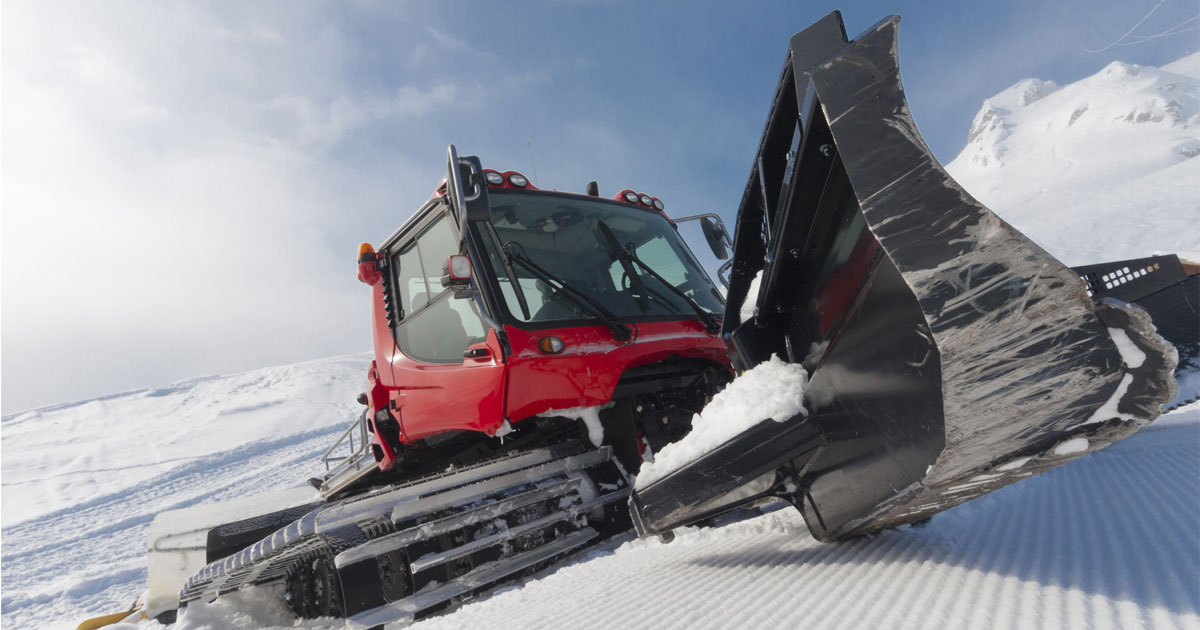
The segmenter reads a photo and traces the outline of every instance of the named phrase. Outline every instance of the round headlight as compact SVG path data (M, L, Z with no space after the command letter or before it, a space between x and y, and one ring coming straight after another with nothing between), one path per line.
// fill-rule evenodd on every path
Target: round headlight
M647 206L652 206L652 201L649 195L641 194L639 198L640 203Z
M660 211L664 211L665 207L664 203L658 198L652 198L654 208Z
M508 180L511 185L522 188L528 185L528 180L522 175L518 173L513 173L508 176Z
M632 203L638 203L638 197L637 193L630 191L624 192L624 198L627 202Z
M502 174L497 172L488 172L485 174L485 178L488 184L495 186L503 185L504 181L504 178Z
M553 336L542 337L538 342L538 347L540 351L546 354L557 354L562 352L564 348L564 343L560 338Z

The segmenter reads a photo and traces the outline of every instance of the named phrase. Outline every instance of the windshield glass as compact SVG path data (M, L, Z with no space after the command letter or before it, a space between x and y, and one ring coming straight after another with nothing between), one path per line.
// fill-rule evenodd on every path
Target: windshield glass
M669 222L659 213L623 204L552 193L490 191L493 225L502 245L513 243L516 250L575 289L584 293L622 319L671 316L696 317L691 305L637 265L628 266L636 276L631 278L626 266L613 254L598 226L601 221L608 226L622 247L632 246L640 260L698 304L704 310L720 317L725 309L719 293ZM490 239L484 234L485 247L510 313L519 321L536 322L593 318L583 308L535 277L529 270L514 264L514 270L529 306L530 318L522 317L515 290Z

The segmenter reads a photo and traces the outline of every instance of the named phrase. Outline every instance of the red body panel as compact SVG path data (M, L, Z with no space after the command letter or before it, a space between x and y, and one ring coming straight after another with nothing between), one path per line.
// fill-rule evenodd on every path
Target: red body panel
M465 358L461 364L445 365L428 364L411 359L398 350L392 355L391 366L396 382L390 393L401 427L401 439L406 443L447 431L468 430L493 434L504 420L505 367L501 359L501 347L494 330L488 330L486 342L477 346L487 346L488 355L480 358Z
M632 343L616 344L610 331L601 325L531 331L509 326L504 327L512 352L504 363L501 349L495 330L488 330L486 343L473 347L487 347L487 357L465 359L461 365L434 365L410 359L395 347L387 325L377 327L377 362L394 380L377 390L383 397L371 396L372 405L385 405L401 424L401 441L408 443L444 432L466 430L494 434L507 419L514 422L552 410L601 405L609 401L621 376L627 369L667 359L672 356L705 359L721 364L728 363L725 345L718 336L707 333L701 324L691 321L638 323L638 336ZM564 351L552 356L537 350L537 341L550 334L564 341ZM391 449L384 449L386 459L390 459Z
M706 359L722 364L728 363L726 348L719 336L707 333L700 323L692 321L638 323L636 339L624 344L615 342L609 329L597 326L532 331L509 326L504 327L512 349L508 365L510 387L508 392L507 413L509 419L515 421L552 410L601 405L609 401L622 374L630 368L667 359L672 355ZM548 335L558 336L565 343L561 354L547 355L538 350L537 341Z

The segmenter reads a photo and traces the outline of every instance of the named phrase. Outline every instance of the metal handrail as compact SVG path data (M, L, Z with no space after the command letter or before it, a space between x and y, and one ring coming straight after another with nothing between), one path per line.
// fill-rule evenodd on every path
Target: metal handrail
M327 494L333 493L364 474L371 468L362 466L368 460L373 467L375 461L371 456L368 442L365 412L357 418L321 456L321 460L327 470L322 479L321 492ZM342 445L348 445L348 454L333 455Z

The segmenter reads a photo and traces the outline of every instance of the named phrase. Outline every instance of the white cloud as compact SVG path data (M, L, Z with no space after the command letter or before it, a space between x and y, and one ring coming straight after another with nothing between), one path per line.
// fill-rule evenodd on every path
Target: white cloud
M434 81L422 88L394 79L387 95L360 91L344 72L348 44L326 16L289 13L262 27L254 15L211 15L201 6L145 5L138 11L115 13L105 6L40 4L5 8L3 51L3 121L2 223L3 406L5 412L209 373L231 371L367 349L370 343L366 289L353 278L357 242L383 238L405 215L379 209L415 207L437 176L396 156L352 167L330 153L347 134L377 123L399 128L453 105L458 92L452 83Z
M450 52L463 53L480 58L485 60L504 61L502 57L493 53L477 49L466 42L431 26L426 25L425 30L433 39L436 44L443 49Z
M213 34L219 39L227 41L273 44L279 44L284 42L284 38L277 32L272 29L262 26L255 26L247 29L237 31L224 27L219 27L213 30Z
M340 96L323 105L315 104L311 98L291 95L275 97L258 108L271 115L286 114L297 122L295 136L301 144L334 144L348 132L373 122L421 117L437 108L453 104L456 92L455 85L448 83L440 83L427 90L405 86L398 88L389 99L368 97L356 98Z

